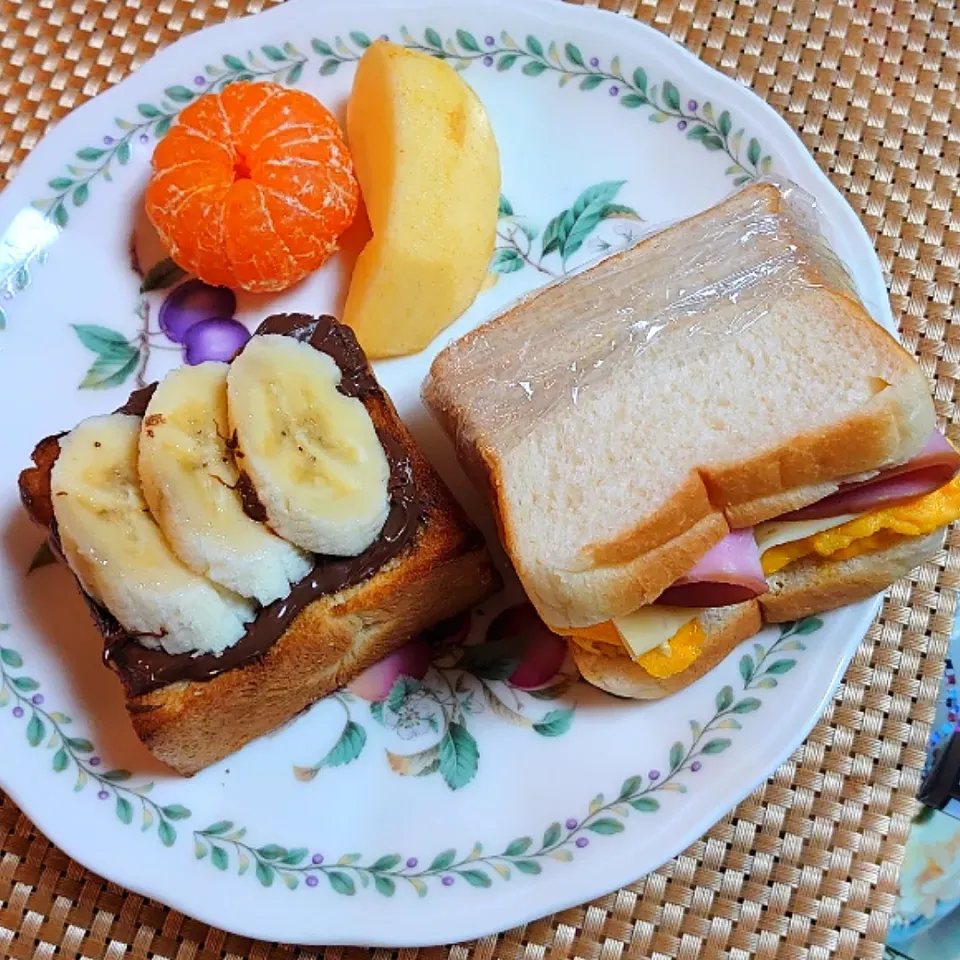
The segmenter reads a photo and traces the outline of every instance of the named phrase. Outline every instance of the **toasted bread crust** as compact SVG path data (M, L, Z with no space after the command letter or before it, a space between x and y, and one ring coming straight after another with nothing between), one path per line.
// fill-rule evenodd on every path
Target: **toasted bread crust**
M285 722L427 628L491 595L501 584L479 531L472 525L420 450L386 394L379 390L362 398L376 428L397 440L408 453L424 512L416 536L403 552L362 583L338 593L322 596L306 607L262 657L205 681L180 681L141 696L128 696L127 709L137 734L153 754L184 776L190 776ZM43 509L43 484L49 500L49 473L56 458L56 445L47 438L34 451L35 466L21 473L21 493L33 519L49 530L53 517Z
M599 652L599 643L591 650L575 640L568 641L573 657L584 678L597 687L617 696L645 700L659 699L686 687L710 671L740 643L759 632L762 625L759 607L755 601L707 611L697 619L704 631L706 642L702 653L690 667L673 676L661 679L655 678L631 659L625 652L621 653L611 646L611 653Z
M280 726L431 625L479 601L495 589L496 579L483 546L457 554L443 534L427 533L411 556L395 562L365 583L349 591L319 600L307 607L262 659L225 673L205 683L183 682L128 701L128 710L136 732L152 753L186 777L225 757L252 740Z
M768 622L785 622L850 604L877 594L921 564L933 558L942 547L944 532L943 527L926 537L911 537L898 545L879 552L840 561L806 559L799 561L768 577L769 592L759 599L764 619Z

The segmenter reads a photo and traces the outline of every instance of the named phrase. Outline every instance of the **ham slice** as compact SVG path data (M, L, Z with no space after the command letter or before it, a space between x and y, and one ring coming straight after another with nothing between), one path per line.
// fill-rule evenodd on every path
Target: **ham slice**
M692 569L661 594L655 603L683 607L708 607L725 606L743 602L765 593L768 588L761 568L759 552L751 529L732 531L702 558Z
M784 521L811 520L865 512L905 502L932 492L950 481L960 470L960 455L935 429L920 454L908 462L888 469L865 481L843 484L838 492L816 503L776 519ZM663 592L655 603L683 607L712 607L732 605L760 596L768 590L760 563L760 556L752 529L732 531L703 557L691 570Z
M907 463L887 469L867 481L842 485L837 492L813 504L777 518L784 521L822 519L843 514L862 513L902 503L933 492L952 480L960 468L960 455L935 428L921 453Z

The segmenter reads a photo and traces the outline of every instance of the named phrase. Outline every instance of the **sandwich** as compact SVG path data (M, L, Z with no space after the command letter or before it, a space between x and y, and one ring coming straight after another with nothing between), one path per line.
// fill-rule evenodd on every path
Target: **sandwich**
M424 457L378 382L351 331L331 318L281 314L265 320L234 361L174 369L161 383L136 391L117 412L84 420L69 432L41 440L20 480L21 500L73 574L103 639L105 663L120 677L133 727L153 754L183 775L191 775L289 720L422 631L487 597L500 585L483 540Z
M646 699L664 696L696 680L766 622L793 619L869 597L937 553L946 524L960 516L957 453L937 431L927 380L913 359L865 310L851 279L818 230L814 205L797 187L762 182L739 191L717 205L526 299L440 352L423 387L424 401L455 442L461 463L488 495L507 554L544 623L567 638L584 678L615 694Z

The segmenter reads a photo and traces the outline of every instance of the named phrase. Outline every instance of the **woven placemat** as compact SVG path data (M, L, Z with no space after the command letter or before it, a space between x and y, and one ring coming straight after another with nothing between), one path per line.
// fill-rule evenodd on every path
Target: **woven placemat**
M804 745L760 788L697 843L655 873L613 895L502 935L451 948L400 952L403 958L689 958L879 958L911 818L960 578L960 533L953 531L945 554L893 588L827 712ZM649 22L712 65L752 87L784 116L858 212L878 247L905 340L933 381L941 422L958 421L953 394L960 374L960 317L957 288L960 253L960 113L957 84L960 61L960 28L953 0L819 0L703 0L605 0L598 4ZM220 960L227 957L389 957L392 952L274 946L227 935L104 881L57 851L0 793L0 958L44 958ZM0 167L8 180L51 122L130 73L163 46L188 31L270 5L259 0L0 0Z

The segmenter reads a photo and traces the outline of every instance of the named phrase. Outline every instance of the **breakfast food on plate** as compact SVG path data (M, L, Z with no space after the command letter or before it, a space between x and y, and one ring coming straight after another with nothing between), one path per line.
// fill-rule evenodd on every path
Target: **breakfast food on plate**
M50 471L49 482L61 551L85 592L106 607L145 644L174 654L197 650L217 654L240 640L253 616L253 606L237 595L221 590L180 563L147 510L137 474L137 454L141 417L117 413L87 419L59 441L59 453Z
M358 66L347 110L347 133L373 234L358 258L350 284L342 321L354 329L363 348L372 359L418 352L471 305L482 285L494 247L500 188L499 152L484 106L459 73L443 60L378 39L366 50Z
M228 428L227 381L230 368L226 363L210 362L173 370L156 387L144 412L144 428L138 431L140 449L134 448L137 465L130 482L134 489L138 480L153 520L183 564L222 587L265 605L282 598L314 567L312 557L246 514L236 488L240 476L233 452L226 449Z
M355 218L359 195L350 157L335 117L314 96L273 83L241 81L227 86L222 92L205 94L185 108L153 154L153 172L145 196L147 214L177 265L211 285L262 292L284 291L321 266L337 248L337 240Z
M445 349L433 364L423 397L454 439L463 464L489 492L505 546L531 600L550 628L568 637L585 678L617 694L652 699L688 685L767 621L792 619L868 597L936 553L946 524L960 516L960 458L938 432L925 376L910 356L867 314L842 266L817 231L812 206L796 187L756 184L568 280L545 288Z
M255 488L268 525L288 541L316 553L337 556L355 556L367 548L380 533L389 511L388 486L390 467L374 425L361 399L341 393L341 371L330 356L296 340L276 334L256 338L232 364L227 383L232 428L243 457L243 469Z
M135 392L120 411L84 420L69 432L41 440L19 482L24 505L72 570L105 641L104 659L123 682L135 731L154 754L182 774L193 774L281 724L423 631L488 596L500 583L479 532L469 523L402 423L349 329L328 317L280 315L266 319L232 364L213 362L175 370L159 383Z

